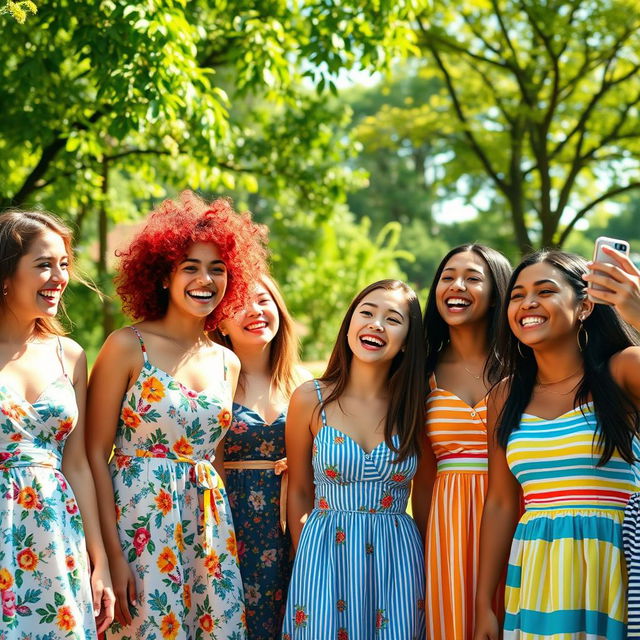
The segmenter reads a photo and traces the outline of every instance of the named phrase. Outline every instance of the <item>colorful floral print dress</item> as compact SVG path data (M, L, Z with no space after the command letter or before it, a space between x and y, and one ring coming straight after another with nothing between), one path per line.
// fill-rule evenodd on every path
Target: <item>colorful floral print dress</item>
M243 594L233 524L225 492L211 463L217 445L224 436L231 422L231 388L224 374L209 388L199 392L186 388L173 377L149 363L141 335L134 328L142 346L144 365L137 380L125 395L116 436L116 451L111 465L120 541L136 578L137 602L132 623L125 627L113 622L105 637L125 640L246 640L246 627Z
M288 596L281 640L423 640L425 636L425 592L424 559L420 535L413 520L406 512L410 484L417 467L417 458L413 455L401 463L393 463L394 455L384 441L368 454L344 432L326 424L326 415L321 411L322 427L314 439L312 464L314 469L315 505L303 528L295 560ZM320 388L316 381L316 389L320 400Z
M92 606L88 561L81 516L71 488L60 471L65 441L73 429L78 415L74 387L64 372L61 376L46 387L33 405L0 381L0 594L2 610L0 621L0 640L88 640L97 638Z
M281 475L276 475L277 467L275 463L284 457L284 436L285 416L284 412L269 425L257 412L235 402L233 406L234 419L225 439L225 466L229 465L226 486L232 510L238 545L241 571L244 585L248 627L250 640L279 640L292 564L290 557L291 542L290 536L282 531L279 518L280 508ZM273 468L233 468L247 461L264 461L273 464Z

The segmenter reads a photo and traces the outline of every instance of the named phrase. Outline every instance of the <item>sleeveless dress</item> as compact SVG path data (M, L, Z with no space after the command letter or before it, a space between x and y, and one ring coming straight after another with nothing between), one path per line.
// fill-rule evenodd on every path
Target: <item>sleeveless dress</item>
M627 640L640 640L640 440L636 437L633 442L633 451L637 462L633 466L636 487L635 492L631 497L625 511L625 515L623 523L623 535L625 556L627 564L628 576L628 621Z
M226 487L233 515L246 603L248 634L249 640L279 640L292 564L290 557L291 545L290 536L282 531L280 517L282 475L276 475L276 462L284 457L284 440L285 412L281 413L270 425L256 412L240 404L233 403L233 421L225 439L225 465L227 477ZM274 468L236 468L248 461L263 461Z
M187 388L166 372L150 364L140 334L133 328L139 338L145 362L138 378L124 397L115 442L116 449L111 465L118 531L122 547L136 578L138 606L134 609L133 623L123 628L115 621L105 635L123 640L246 640L246 628L243 595L232 519L226 496L212 463L216 447L231 423L231 388L223 372L209 388L199 392Z
M62 374L47 386L32 405L0 380L0 595L1 601L0 640L56 640L64 638L71 640L94 640L97 636L93 613L88 560L81 517L73 492L60 470L65 441L75 426L78 414L74 389L62 366ZM62 349L58 342L58 355L62 364Z
M486 398L471 407L451 392L438 388L435 375L430 376L431 391L426 400L426 433L437 461L437 474L435 480L425 542L427 633L427 640L472 640L475 620L475 599L479 559L480 526L487 489L487 455ZM503 585L499 588L496 604L503 600Z
M506 453L509 467L523 488L525 511L516 529L509 560L506 591L505 640L553 639L558 640L623 640L626 636L626 571L622 548L622 523L625 506L634 488L633 470L617 453L604 466L598 467L600 449L595 438L597 421L590 403L549 420L524 413L519 427L510 434Z
M315 505L302 530L290 585L281 640L423 640L425 635L424 586L424 557L419 533L413 520L406 512L410 484L417 467L417 458L413 456L398 464L392 463L394 455L384 441L368 454L346 434L328 424L322 410L322 427L314 439L312 458L315 488ZM318 397L321 402L320 388L315 380Z

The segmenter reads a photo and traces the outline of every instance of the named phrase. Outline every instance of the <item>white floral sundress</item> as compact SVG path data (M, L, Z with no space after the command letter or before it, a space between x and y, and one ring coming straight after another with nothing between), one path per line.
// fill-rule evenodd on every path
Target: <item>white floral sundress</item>
M133 327L140 342L144 358L144 365L137 380L124 397L115 442L116 450L111 466L118 529L122 548L136 577L137 601L132 623L124 628L115 621L106 633L106 639L135 640L246 640L246 624L242 585L231 513L225 492L212 465L216 447L231 424L231 389L224 373L208 389L198 392L187 388L166 372L150 364L140 333Z
M92 607L88 562L81 516L71 488L60 471L65 441L75 426L78 414L74 388L63 369L62 374L48 385L33 404L0 381L0 597L2 608L0 623L0 640L94 640L97 636ZM61 347L58 342L59 357L62 363Z

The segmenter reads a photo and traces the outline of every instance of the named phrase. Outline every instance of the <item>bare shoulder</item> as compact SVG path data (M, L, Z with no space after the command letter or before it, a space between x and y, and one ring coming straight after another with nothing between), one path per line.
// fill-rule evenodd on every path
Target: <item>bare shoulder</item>
M312 412L318 405L318 398L314 379L311 379L304 382L296 388L291 396L290 402L290 406L295 404L296 407L302 410L307 409Z
M632 346L624 349L615 354L610 358L609 365L611 374L616 382L621 386L632 392L634 395L638 395L640 388L640 346Z
M63 335L60 339L65 367L68 372L73 372L72 376L74 385L81 380L86 380L87 372L87 362L86 355L83 348L74 340Z
M66 336L60 336L60 342L64 355L68 362L75 364L84 359L86 362L86 358L84 350L76 341Z
M229 368L233 371L239 372L241 367L240 361L237 355L230 349L222 345L215 343L215 353L222 353L226 363Z
M143 357L141 347L139 340L134 332L130 327L125 327L112 332L106 339L98 355L97 363L107 361L112 364L116 363L125 368L131 370L135 367L141 367L143 362Z

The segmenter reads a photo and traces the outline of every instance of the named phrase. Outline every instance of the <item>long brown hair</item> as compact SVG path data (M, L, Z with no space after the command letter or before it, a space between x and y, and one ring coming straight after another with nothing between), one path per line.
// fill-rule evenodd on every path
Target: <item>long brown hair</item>
M274 279L265 274L257 281L265 288L272 298L277 308L279 319L279 327L270 345L269 362L269 369L271 376L271 385L281 393L285 398L289 398L295 388L301 381L297 372L299 361L299 341L295 331L293 320L287 308L283 295ZM233 350L233 344L229 337L221 332L219 328L209 334L215 341ZM239 383L242 387L242 370Z
M27 253L35 239L48 229L62 238L69 261L69 270L71 275L73 265L72 232L62 221L51 213L39 211L31 211L11 210L0 215L0 284L3 288L7 282L15 275L20 258ZM57 318L36 318L34 331L36 335L64 335L66 332ZM8 307L5 295L0 295L0 312L5 313ZM64 311L63 301L59 304Z
M422 429L424 421L425 383L425 352L422 334L422 316L419 302L414 290L400 280L385 279L372 283L360 292L352 301L343 320L325 372L319 381L329 387L330 391L320 405L321 410L334 401L339 401L347 385L351 371L351 365L353 354L348 344L348 331L353 313L364 297L373 291L379 289L390 291L400 290L405 294L409 309L409 327L404 350L400 351L393 359L389 373L389 384L390 400L384 428L385 441L388 447L398 455L396 462L401 462L411 455L419 455ZM391 440L395 428L400 438L400 444L397 449Z

